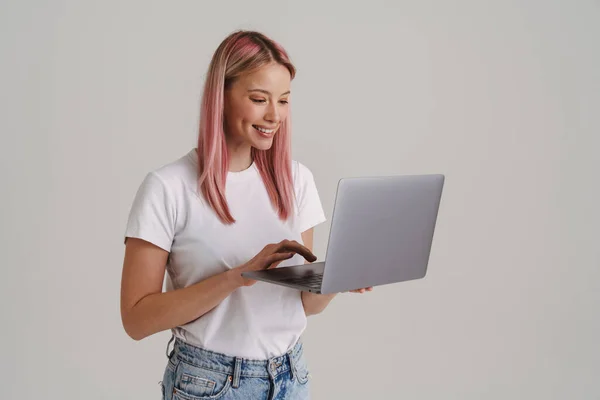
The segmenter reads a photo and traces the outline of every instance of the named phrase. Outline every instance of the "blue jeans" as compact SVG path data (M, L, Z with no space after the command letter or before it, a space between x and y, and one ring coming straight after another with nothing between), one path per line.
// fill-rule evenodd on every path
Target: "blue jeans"
M190 345L176 338L173 350L168 356L169 357L162 382L163 400L199 400L204 399L239 400L302 400L309 399L309 373L303 352L302 343L298 343L284 355L266 360L252 360L229 356Z

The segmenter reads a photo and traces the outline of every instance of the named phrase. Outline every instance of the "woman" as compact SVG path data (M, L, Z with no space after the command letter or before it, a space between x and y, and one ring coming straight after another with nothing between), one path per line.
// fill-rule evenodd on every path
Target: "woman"
M202 102L198 146L183 157L151 172L144 179L134 199L126 228L121 300L121 312L124 329L134 340L171 328L175 340L173 349L169 354L162 384L164 399L303 399L309 397L308 372L300 340L308 315L320 313L332 299L333 295L318 295L243 278L241 272L316 261L312 252L313 226L326 221L311 171L291 158L289 106L290 86L296 71L283 48L259 32L239 31L228 36L216 50L209 67ZM161 294L164 272L168 271L167 291Z

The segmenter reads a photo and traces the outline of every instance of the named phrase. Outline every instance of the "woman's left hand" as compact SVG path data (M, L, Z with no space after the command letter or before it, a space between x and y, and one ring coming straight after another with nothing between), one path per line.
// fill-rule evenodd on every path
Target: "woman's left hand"
M369 292L373 290L373 287L369 287L367 288L363 288L349 291L352 293L358 293L363 294L361 293Z

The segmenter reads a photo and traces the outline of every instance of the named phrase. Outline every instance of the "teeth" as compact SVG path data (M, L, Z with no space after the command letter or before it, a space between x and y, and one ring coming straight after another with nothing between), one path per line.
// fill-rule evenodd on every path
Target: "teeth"
M269 134L273 133L276 130L272 129L267 129L256 126L255 127L256 129L264 133Z

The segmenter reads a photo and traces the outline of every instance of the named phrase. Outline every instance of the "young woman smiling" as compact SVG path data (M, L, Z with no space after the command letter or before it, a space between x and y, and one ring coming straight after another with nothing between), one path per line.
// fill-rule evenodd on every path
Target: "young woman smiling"
M308 369L300 339L310 315L322 312L334 296L313 294L243 278L241 272L316 261L312 250L314 226L326 220L312 174L307 167L291 158L290 87L296 71L282 46L260 33L239 30L227 37L216 50L210 63L203 94L197 147L178 159L148 173L137 191L126 226L121 298L121 315L125 330L135 341L165 330L172 330L174 346L168 357L162 383L163 399L309 399ZM162 293L162 284L167 272L167 291Z

